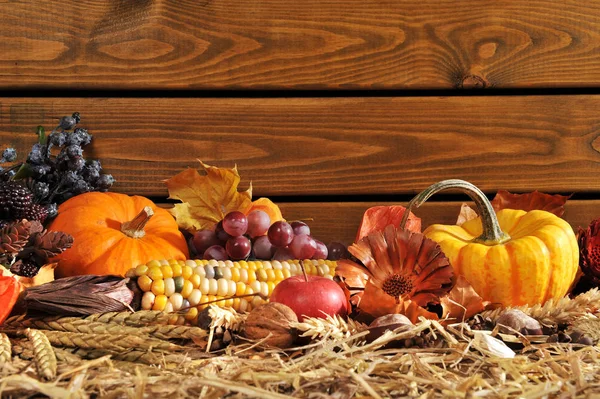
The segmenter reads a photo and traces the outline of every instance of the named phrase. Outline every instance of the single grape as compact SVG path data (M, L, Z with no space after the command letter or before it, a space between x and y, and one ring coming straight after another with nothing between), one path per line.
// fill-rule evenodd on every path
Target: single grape
M294 256L289 248L285 247L281 248L277 248L274 255L273 254L272 260L276 260L281 261L287 260L294 259Z
M49 141L52 145L60 147L64 146L66 141L66 134L63 132L54 132L49 135L48 138Z
M73 144L65 148L66 153L69 158L72 159L78 158L82 156L83 152L82 148L77 144Z
M193 246L197 254L202 254L210 247L214 245L218 245L221 243L218 239L216 233L211 230L198 230L194 235L192 239Z
M44 153L43 148L42 150L42 145L38 143L37 143L33 145L28 157L27 161L32 164L43 164L45 160Z
M290 224L286 222L282 221L277 221L271 225L268 231L268 237L272 245L278 248L282 248L288 246L291 242L294 236L293 230Z
M69 170L77 171L81 171L85 165L85 160L81 157L77 157L68 162L68 166Z
M262 236L262 235L266 234L270 226L271 222L269 215L265 212L261 210L255 210L251 212L247 215L248 224L247 233L252 237Z
M215 233L218 240L224 245L227 240L232 237L223 229L223 221L219 221L215 227Z
M226 251L229 256L232 260L239 260L246 259L250 254L252 248L250 240L244 236L237 236L229 239L226 244Z
M233 211L226 214L223 219L223 228L226 233L233 237L243 236L246 232L248 227L248 220L245 215L241 212L237 211Z
M328 252L327 260L338 260L344 258L348 258L348 252L345 245L341 243L337 242L332 242L327 246Z
M310 259L313 255L317 248L316 242L311 236L304 234L295 235L293 239L289 245L289 249L290 249L295 259Z
M290 223L294 233L294 235L298 235L303 234L309 235L311 234L309 226L305 223L301 221L294 221Z
M253 248L254 254L257 259L267 260L272 258L274 254L276 249L271 243L266 235L257 237L254 241Z
M222 246L218 245L214 245L208 248L207 248L203 255L203 259L208 260L209 260L213 259L218 261L219 260L223 261L228 260L228 256L226 250Z
M312 259L318 260L320 259L324 260L328 258L328 249L326 245L322 242L318 240L315 240L316 244L316 249L312 257Z

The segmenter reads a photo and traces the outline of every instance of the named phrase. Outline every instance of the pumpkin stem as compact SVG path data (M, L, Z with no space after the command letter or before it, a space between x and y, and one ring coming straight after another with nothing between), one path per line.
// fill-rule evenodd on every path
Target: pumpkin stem
M400 227L403 229L413 206L417 208L433 195L441 191L449 189L455 189L468 195L474 201L482 222L483 233L472 241L487 245L496 245L510 240L509 236L501 230L496 214L490 202L482 191L474 185L466 181L457 179L449 179L433 184L414 197L409 203L401 221Z
M154 213L150 206L147 206L132 220L121 224L121 232L130 237L135 238L141 238L145 236L144 228L147 223L153 215Z

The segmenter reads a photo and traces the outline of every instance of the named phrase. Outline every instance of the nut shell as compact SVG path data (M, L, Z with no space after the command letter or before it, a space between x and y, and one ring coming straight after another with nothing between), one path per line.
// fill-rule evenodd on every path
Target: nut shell
M298 322L298 318L293 310L287 306L280 303L269 303L255 308L251 311L246 320L244 331L247 338L254 340L263 340L264 346L270 346L284 349L293 346L295 340L297 335L295 330L290 325L290 323Z
M392 331L397 329L401 327L405 327L407 329L413 326L412 322L405 316L401 314L389 314L384 316L379 317L372 322L368 327L369 333L366 337L367 342L371 342L383 335L388 330Z
M499 331L508 334L513 334L516 330L524 335L542 335L543 333L541 324L535 319L516 309L509 309L500 315L495 323L500 326Z

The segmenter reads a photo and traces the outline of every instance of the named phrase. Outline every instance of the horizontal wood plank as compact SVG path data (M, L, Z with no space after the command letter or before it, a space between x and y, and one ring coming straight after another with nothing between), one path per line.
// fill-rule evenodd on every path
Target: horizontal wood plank
M442 179L459 178L470 181L489 193L497 190L600 193L600 96L527 96L515 97L248 99L182 99L0 98L0 143L15 146L24 158L35 140L34 129L36 125L55 126L60 116L80 111L83 123L94 136L94 142L86 152L86 157L101 159L106 171L116 177L115 191L159 197L168 196L163 180L186 168L199 166L196 159L221 167L239 166L243 188L253 181L255 195L318 195L413 194Z
M380 203L360 202L350 203L281 203L280 207L285 218L290 221L305 219L311 228L311 235L326 242L333 241L339 241L349 245L354 241L361 220L365 210L372 206L379 205L391 205L392 203L384 202ZM435 223L448 224L455 224L459 213L462 202L444 202L426 203L413 212L421 218L423 228ZM587 227L591 221L600 216L600 200L572 200L566 204L564 218L571 224L576 232L579 227Z
M287 221L304 220L310 226L312 235L316 238L325 242L338 241L348 245L354 242L363 214L371 206L399 204L406 206L406 203L379 202L340 202L304 203L299 202L295 203L282 203L278 204ZM422 219L423 229L432 224L438 223L443 224L455 224L463 202L453 201L444 201L440 202L427 202L413 212ZM579 227L587 227L592 220L600 217L600 200L569 200L566 205L563 218L569 222L576 232ZM469 205L473 206L472 202L466 201ZM165 203L164 207L172 207Z
M0 88L146 89L421 89L467 87L566 87L597 86L600 81L600 58L597 44L600 33L600 2L567 0L516 1L442 0L327 0L183 1L69 0L58 2L47 0L0 1Z

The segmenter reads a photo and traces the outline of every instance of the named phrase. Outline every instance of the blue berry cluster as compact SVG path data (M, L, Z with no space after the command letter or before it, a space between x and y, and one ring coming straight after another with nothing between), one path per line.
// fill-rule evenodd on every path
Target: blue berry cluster
M34 144L25 162L6 169L0 168L0 182L9 180L22 181L32 194L34 203L39 204L47 208L49 218L56 214L57 205L76 195L92 191L107 191L115 181L111 174L103 174L100 161L96 160L85 161L82 148L91 143L92 137L85 128L76 127L80 121L79 112L72 115L63 117L56 128L47 137L42 126L38 127L38 142ZM1 163L15 161L17 155L15 149L7 147L2 154Z

